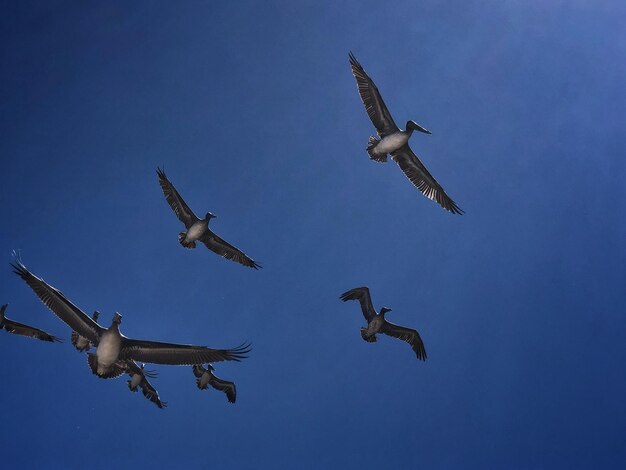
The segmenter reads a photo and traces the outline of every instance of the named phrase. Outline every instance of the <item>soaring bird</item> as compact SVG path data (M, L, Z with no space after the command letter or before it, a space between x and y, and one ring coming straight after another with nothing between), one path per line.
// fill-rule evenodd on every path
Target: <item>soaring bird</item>
M213 374L214 368L210 363L206 369L200 364L198 364L193 366L193 373L197 378L196 382L199 389L203 390L207 389L207 385L211 385L215 389L225 393L229 402L234 404L236 400L236 388L234 383L232 382L222 380Z
M156 372L144 370L145 364L139 366L133 361L126 361L130 378L127 382L128 387L132 392L136 392L139 387L142 391L143 395L149 400L157 405L161 409L167 406L167 402L162 402L157 391L147 379L148 378L156 378L157 376Z
M72 331L71 336L71 342L74 347L80 352L88 351L92 346L90 341L86 338L80 335L76 331ZM93 321L97 323L100 313L100 312L96 310L92 316Z
M12 320L6 317L5 314L8 304L0 306L0 329L4 329L8 332L19 335L30 337L49 342L63 342L60 338L51 335L44 331Z
M386 307L382 307L379 314L375 311L372 303L368 287L359 287L350 290L342 294L340 298L344 302L350 300L359 300L363 314L368 324L366 328L361 328L361 335L364 340L368 342L377 342L376 333L382 333L400 339L410 344L418 359L424 361L427 357L424 345L419 334L416 330L397 325L386 320L385 314L392 310Z
M160 185L167 201L178 218L185 226L188 231L179 233L179 241L182 246L191 249L196 247L196 241L202 242L206 247L224 258L235 261L247 267L258 269L260 265L237 248L224 240L211 231L208 227L210 220L216 216L210 212L207 212L204 219L199 219L189 207L173 185L169 180L162 169L157 168L157 172Z
M463 214L463 212L451 198L447 195L442 187L429 172L407 144L414 130L430 135L431 132L411 120L407 121L404 131L400 130L395 123L376 86L352 53L350 52L349 57L352 72L356 79L359 93L368 114L378 133L380 139L370 136L367 151L371 159L384 164L389 153L407 177L426 197L436 202L447 211L457 214Z
M232 361L239 361L247 357L250 347L247 343L232 349L213 349L203 346L199 346L132 339L120 334L119 327L123 316L116 312L111 325L108 329L103 327L94 321L75 305L61 292L30 272L17 257L12 265L14 272L24 280L47 307L73 330L90 341L96 348L95 354L88 354L88 361L93 373L103 378L117 377L127 371L124 362L129 360L166 365L190 365L207 362Z

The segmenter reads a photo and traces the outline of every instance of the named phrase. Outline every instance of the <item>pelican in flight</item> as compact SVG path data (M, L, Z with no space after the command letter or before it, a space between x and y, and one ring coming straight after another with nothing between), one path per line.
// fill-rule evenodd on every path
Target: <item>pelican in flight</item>
M451 198L447 195L442 187L429 172L407 144L414 130L430 135L431 132L411 120L407 121L404 131L400 130L395 123L376 86L352 53L350 51L349 58L352 72L356 79L359 94L369 116L381 139L371 136L368 143L367 151L371 159L381 163L385 163L389 154L412 183L428 198L436 202L447 211L456 214L463 214L463 212Z
M71 342L74 347L80 352L88 351L92 345L90 341L86 338L80 335L76 331L72 331L71 336ZM100 313L100 312L96 310L92 316L93 321L97 323Z
M225 258L235 261L247 267L258 269L260 265L237 248L224 240L211 231L208 227L210 220L216 216L210 212L207 212L204 219L199 219L189 207L173 185L169 180L162 169L157 168L157 172L160 185L167 201L178 218L185 226L188 231L179 233L179 241L182 246L191 249L196 247L196 242L200 241L210 250Z
M51 342L63 342L60 338L51 335L44 331L12 320L6 317L5 314L8 304L0 306L0 328L14 334L30 337L44 341Z
M127 382L129 390L136 393L139 387L142 391L143 395L161 409L166 407L168 403L161 401L161 400L157 391L147 379L148 378L157 378L157 373L153 371L148 371L144 370L145 364L143 364L139 367L134 361L127 361L128 371L130 378Z
M133 339L120 334L119 327L122 317L118 312L114 314L111 326L107 329L101 326L65 297L63 293L30 272L17 257L12 265L14 272L22 278L48 308L74 331L90 341L96 348L95 354L88 354L88 362L93 373L102 378L115 378L127 371L126 362L130 360L163 365L192 365L206 362L239 361L247 357L250 347L247 343L232 349L214 349L202 346L168 343Z
M419 360L425 361L427 357L424 345L419 334L416 330L397 325L386 320L385 314L392 309L383 306L378 314L374 308L371 299L368 287L359 287L350 290L342 294L340 298L344 302L350 300L358 300L361 306L362 312L368 324L366 328L361 328L361 335L364 340L368 342L377 342L376 334L380 333L400 339L410 345Z
M211 385L213 388L226 394L227 398L230 403L235 403L236 399L236 388L234 383L232 382L222 380L213 374L214 368L210 363L206 369L200 364L193 365L193 372L197 379L196 382L199 389L203 390L207 389L207 385Z

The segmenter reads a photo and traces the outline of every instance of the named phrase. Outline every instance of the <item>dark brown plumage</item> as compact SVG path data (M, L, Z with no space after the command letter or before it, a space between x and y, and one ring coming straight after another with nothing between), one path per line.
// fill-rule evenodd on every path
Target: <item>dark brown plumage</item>
M23 324L10 319L5 316L5 313L8 303L0 307L0 329L3 329L10 333L33 338L48 342L62 342L61 339L46 332L40 329Z
M366 342L376 342L376 333L382 333L401 340L409 344L412 348L419 360L425 361L427 356L423 342L419 334L416 330L391 323L385 319L385 313L392 310L385 307L381 308L380 314L376 312L372 303L368 287L358 287L343 293L340 298L344 302L350 300L357 300L360 302L363 315L368 324L367 328L361 328L361 335Z
M160 185L168 203L178 218L185 226L188 231L179 233L179 241L185 248L195 248L197 240L201 242L209 249L224 258L234 261L247 267L257 269L261 267L258 263L234 246L218 236L208 228L209 220L215 217L211 212L207 213L204 219L199 219L192 211L167 177L163 169L157 168L157 173Z
M134 361L127 361L126 364L128 371L127 371L131 378L127 381L128 389L135 393L139 387L140 388L144 397L153 403L161 409L167 407L167 403L161 400L157 390L154 387L148 380L148 378L156 378L157 376L156 372L150 371L146 371L143 363L140 368Z
M104 378L117 377L124 372L123 365L118 362L130 360L168 365L190 365L208 362L233 361L239 361L247 357L250 348L250 344L243 344L233 349L214 349L203 346L149 341L129 338L120 334L119 327L121 320L121 315L115 314L111 325L107 330L95 322L80 309L68 300L60 291L33 274L16 258L13 268L15 273L19 275L31 288L45 305L72 329L90 341L94 346L98 347L103 339L112 337L116 340L111 343L112 348L118 348L116 359L109 365L98 363L97 354L88 355L88 361L93 372L97 375ZM108 351L109 356L115 352Z
M397 136L397 142L407 142L402 145L393 147L382 152L382 154L374 151L382 141L370 136L367 150L371 158L382 163L387 161L386 153L390 152L392 158L415 187L426 197L436 202L447 211L456 214L463 214L463 210L448 196L442 187L426 168L409 147L408 139L414 129L429 134L431 132L411 121L407 122L406 131L401 131L396 125L376 86L352 53L350 51L349 58L352 72L356 80L359 94L369 117L382 140L388 142Z
M196 382L199 389L203 390L207 389L207 385L211 385L215 389L224 393L230 403L235 403L236 399L236 388L233 382L223 380L214 375L214 369L210 363L206 369L200 364L193 365L193 372L197 379Z

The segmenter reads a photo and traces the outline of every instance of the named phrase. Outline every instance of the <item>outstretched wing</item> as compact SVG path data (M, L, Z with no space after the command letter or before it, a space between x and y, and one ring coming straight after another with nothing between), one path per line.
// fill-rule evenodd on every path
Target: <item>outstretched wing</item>
M399 339L409 344L412 348L419 360L426 361L427 356L423 342L419 334L416 330L400 326L385 320L381 328L380 332Z
M225 393L229 402L234 404L236 400L236 388L234 382L226 381L222 380L215 376L213 376L209 383L214 389L221 391Z
M61 342L63 341L59 338L49 334L41 329L36 328L5 318L2 327L7 331L14 334L35 338L43 341L52 342Z
M96 345L98 344L100 334L105 330L66 298L62 292L48 284L40 278L30 272L16 256L15 263L10 265L14 268L14 272L18 275L26 282L45 305L74 331L86 338Z
M123 337L122 342L122 346L120 354L121 358L127 360L132 359L132 360L156 364L173 365L192 365L206 363L225 361L239 361L246 358L251 349L249 344L243 344L237 348L229 349L213 349L202 346L188 345L131 339Z
M144 376L143 380L140 382L139 386L141 389L143 394L147 399L156 404L159 408L163 409L163 408L167 407L167 402L162 402L157 391L148 380Z
M366 110L379 135L382 137L395 133L399 130L385 104L376 86L352 53L350 51L349 58L352 72L356 79L359 93Z
M168 203L180 221L184 224L186 228L190 228L193 223L199 220L180 195L176 189L166 176L165 172L161 169L157 167L157 172L159 179L159 183L162 189Z
M463 214L464 212L445 192L441 185L435 179L417 157L408 144L406 144L392 153L392 159L396 162L407 177L426 197L436 202L442 207L448 211L455 214Z
M369 289L366 287L358 287L360 288L355 288L343 293L340 298L343 302L350 300L359 300L363 314L368 324L377 314L372 304Z
M215 234L210 230L207 229L200 240L208 248L222 257L235 261L247 267L257 269L261 267L260 265L240 250L227 242Z

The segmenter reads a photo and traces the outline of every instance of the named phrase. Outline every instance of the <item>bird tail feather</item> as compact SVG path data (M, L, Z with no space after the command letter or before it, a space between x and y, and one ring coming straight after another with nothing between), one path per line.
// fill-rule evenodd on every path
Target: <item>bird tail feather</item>
M377 340L376 336L374 335L368 335L367 333L367 329L365 328L361 328L360 332L363 339L368 342L376 342Z
M373 152L375 148L381 140L373 136L370 136L368 141L367 152L371 159L384 164L387 160L387 155L377 155Z
M184 247L190 249L192 249L196 247L196 243L194 241L190 242L185 242L186 236L186 232L180 232L178 236L179 243Z

